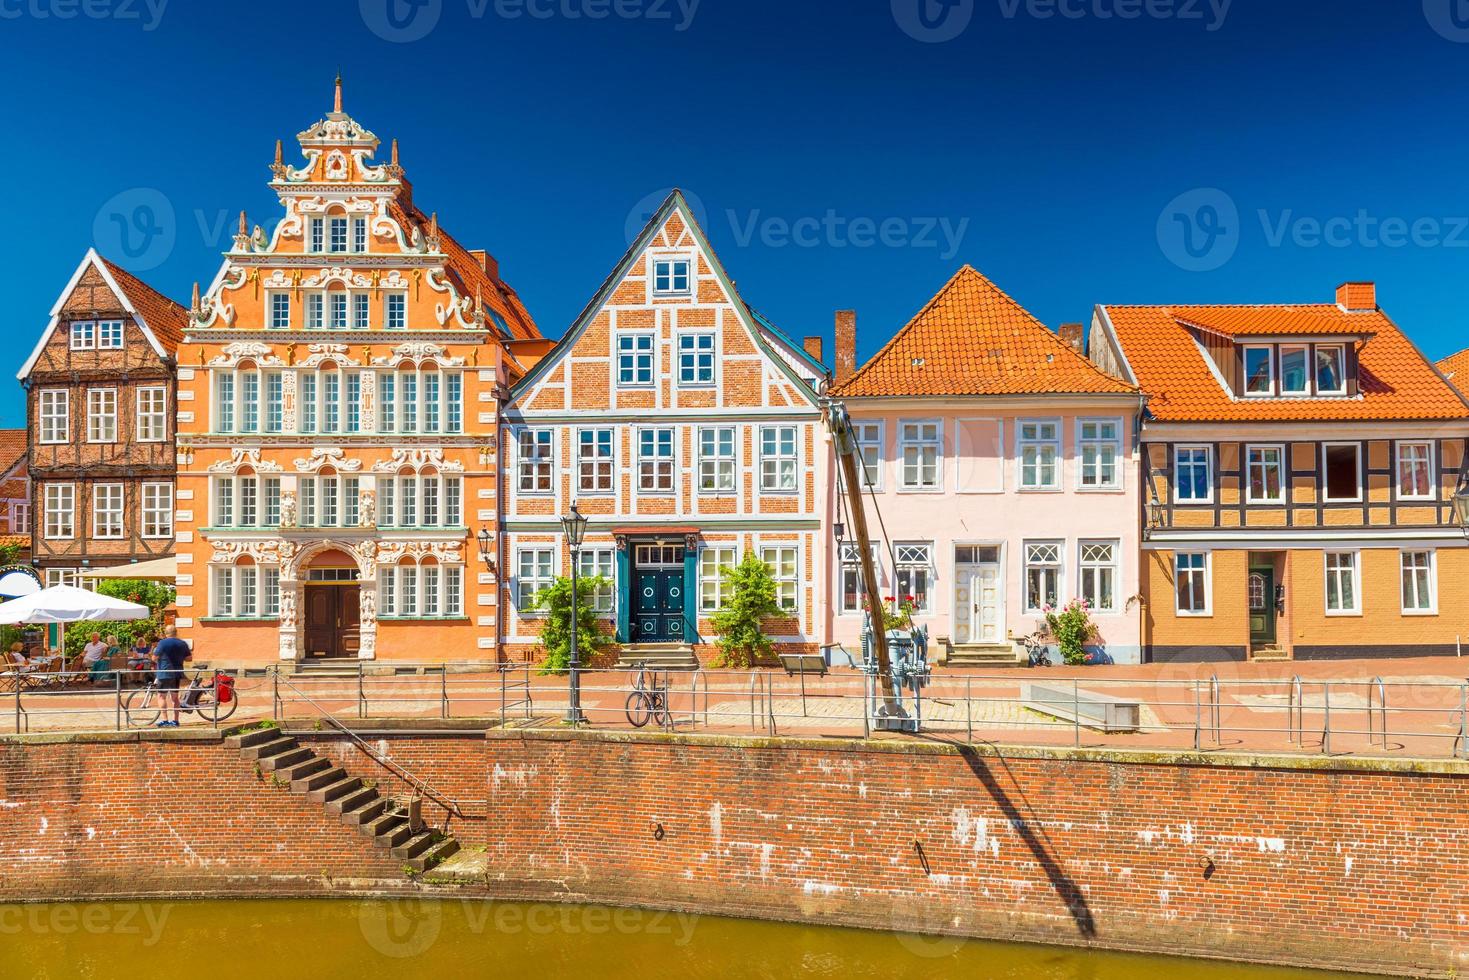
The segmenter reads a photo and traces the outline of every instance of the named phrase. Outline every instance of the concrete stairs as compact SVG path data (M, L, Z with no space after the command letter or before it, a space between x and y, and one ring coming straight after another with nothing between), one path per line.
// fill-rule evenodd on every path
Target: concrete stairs
M225 744L237 750L242 758L253 763L276 784L322 807L324 815L353 828L418 874L427 871L460 850L455 838L428 828L413 829L405 802L383 796L377 788L305 747L278 728L264 728L242 732L228 737Z
M1253 662L1282 662L1292 659L1289 652L1282 646L1278 644L1252 646L1249 659Z
M686 644L672 643L642 643L623 646L616 666L620 668L630 668L639 662L646 662L651 669L660 670L697 670L699 664L691 646Z
M1002 644L956 644L949 648L945 664L948 668L973 670L1006 669L1022 666L1023 662L1014 645L1009 643Z

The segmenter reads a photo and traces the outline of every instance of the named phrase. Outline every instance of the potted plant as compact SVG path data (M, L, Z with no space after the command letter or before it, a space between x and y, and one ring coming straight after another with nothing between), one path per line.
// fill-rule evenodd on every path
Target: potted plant
M1055 639L1066 664L1071 665L1081 665L1088 662L1085 644L1098 635L1099 631L1092 619L1089 604L1085 599L1074 599L1059 609L1049 606L1042 608L1048 632Z

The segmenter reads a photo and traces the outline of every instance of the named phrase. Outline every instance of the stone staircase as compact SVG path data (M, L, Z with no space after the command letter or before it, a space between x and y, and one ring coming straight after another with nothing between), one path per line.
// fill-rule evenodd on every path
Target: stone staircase
M322 806L324 813L355 829L415 872L425 872L460 850L456 839L431 829L413 830L405 802L383 796L376 787L320 756L278 728L251 729L225 738L227 745L239 751L242 758L253 763L276 784L289 787L290 791Z
M1251 662L1282 662L1292 659L1288 651L1282 646L1278 644L1268 644L1264 645L1256 645L1251 648L1250 657Z
M1002 644L955 644L949 648L945 665L952 669L980 670L1012 668L1021 666L1023 662L1014 645L1009 643Z
M639 662L646 662L650 668L657 670L696 670L700 666L691 645L675 643L642 643L623 646L616 667L621 668L630 668Z

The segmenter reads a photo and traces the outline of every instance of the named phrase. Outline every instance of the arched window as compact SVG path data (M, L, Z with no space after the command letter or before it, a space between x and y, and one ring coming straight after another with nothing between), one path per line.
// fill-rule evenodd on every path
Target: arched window
M210 615L215 618L243 619L274 618L279 617L279 566L258 564L249 556L242 556L233 564L217 564L211 567Z
M430 465L417 470L410 467L402 467L397 474L379 477L377 481L377 523L379 527L402 528L457 528L462 526L462 476L443 474Z
M461 433L463 428L463 377L461 371L446 369L433 361L416 364L405 360L394 369L384 370L378 375L377 430L386 433Z

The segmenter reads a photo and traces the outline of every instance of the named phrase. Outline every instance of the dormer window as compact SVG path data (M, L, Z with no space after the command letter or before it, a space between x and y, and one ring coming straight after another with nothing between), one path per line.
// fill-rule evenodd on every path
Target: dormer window
M1320 395L1341 395L1346 393L1345 372L1345 348L1339 345L1316 346L1316 392Z
M1267 346L1244 347L1245 393L1252 397L1267 397L1275 394L1275 377L1274 348Z
M1300 396L1309 394L1310 388L1309 347L1302 345L1285 345L1280 348L1281 368L1280 372L1281 394L1287 396Z

